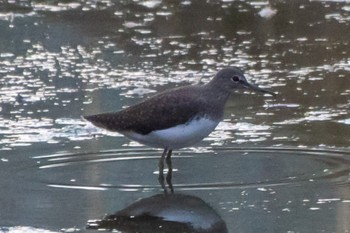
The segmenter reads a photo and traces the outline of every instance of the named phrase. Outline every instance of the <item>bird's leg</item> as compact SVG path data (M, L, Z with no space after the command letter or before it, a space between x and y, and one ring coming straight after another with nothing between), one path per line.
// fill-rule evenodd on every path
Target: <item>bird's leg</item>
M164 161L166 154L167 156L168 150L169 149L165 148L159 161L159 174L158 179L159 183L163 189L165 193L166 191L167 193L164 181L164 172L163 174L164 166Z
M172 150L168 150L167 157L166 156L166 161L168 168L170 166L171 167L172 166L171 161Z
M168 150L169 149L165 148L159 161L159 174L163 174L164 166L164 161L166 154L167 156L168 151Z
M172 150L169 150L167 154L166 161L168 169L168 172L166 178L167 183L169 187L171 193L174 193L172 182L172 171L173 173L172 166L172 162L171 158Z

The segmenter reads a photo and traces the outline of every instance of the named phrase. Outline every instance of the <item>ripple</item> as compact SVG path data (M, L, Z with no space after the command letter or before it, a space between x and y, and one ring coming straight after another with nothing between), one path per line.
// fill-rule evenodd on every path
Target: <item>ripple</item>
M32 227L26 226L15 226L13 227L0 227L0 232L5 233L55 233L59 231L52 231L44 229ZM68 229L62 229L58 232L77 232L80 230L76 228L70 228Z
M218 148L211 150L203 150L198 155L190 151L182 151L173 155L174 175L173 181L175 190L203 190L236 189L256 188L264 191L268 187L281 186L324 185L343 185L349 182L350 153L341 151L289 148ZM113 189L124 191L148 192L161 189L157 182L156 172L160 151L152 150L132 149L134 150L119 150L85 153L62 153L33 157L38 165L24 170L35 174L28 175L22 174L26 177L33 177L34 181L42 183L50 187L71 189L92 190L97 190L101 191Z

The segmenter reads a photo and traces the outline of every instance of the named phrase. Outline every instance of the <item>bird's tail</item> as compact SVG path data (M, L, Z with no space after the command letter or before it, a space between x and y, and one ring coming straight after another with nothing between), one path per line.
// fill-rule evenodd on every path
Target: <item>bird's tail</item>
M104 114L100 114L92 115L82 116L82 118L90 122L94 125L96 126L107 130L116 132L120 130L120 125L119 127L118 121L115 117L113 113L102 113Z

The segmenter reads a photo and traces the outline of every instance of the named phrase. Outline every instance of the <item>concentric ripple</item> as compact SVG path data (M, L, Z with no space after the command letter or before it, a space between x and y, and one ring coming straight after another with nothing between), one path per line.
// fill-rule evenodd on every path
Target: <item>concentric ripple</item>
M350 152L340 151L288 148L223 148L221 149L212 149L196 153L192 151L182 151L173 154L173 164L174 168L173 181L175 190L200 190L246 188L259 188L288 185L341 185L349 182ZM157 166L161 151L155 150L119 150L74 154L65 153L34 157L38 165L29 169L32 174L34 181L42 183L51 187L73 189L100 190L116 189L122 191L151 191L160 189L157 179Z

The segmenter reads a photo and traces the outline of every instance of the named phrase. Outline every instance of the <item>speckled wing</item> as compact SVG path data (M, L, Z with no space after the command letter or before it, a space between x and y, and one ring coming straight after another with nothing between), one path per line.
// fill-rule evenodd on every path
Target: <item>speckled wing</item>
M180 88L171 91L162 93L151 98L143 102L117 112L113 112L94 115L84 116L84 118L92 123L96 126L112 131L120 132L127 131L131 131L145 135L155 130L159 130L169 128L176 125L184 124L195 117L200 116L202 108L201 98L198 95L196 89Z

